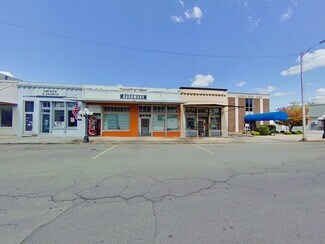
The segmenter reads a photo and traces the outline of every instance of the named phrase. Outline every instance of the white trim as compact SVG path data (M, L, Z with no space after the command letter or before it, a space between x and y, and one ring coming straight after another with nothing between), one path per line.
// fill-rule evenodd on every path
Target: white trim
M239 132L239 114L238 101L238 97L235 97L235 132Z

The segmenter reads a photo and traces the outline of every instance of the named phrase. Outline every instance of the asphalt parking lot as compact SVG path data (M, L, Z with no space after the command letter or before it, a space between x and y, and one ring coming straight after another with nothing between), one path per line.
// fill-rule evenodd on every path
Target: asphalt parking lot
M325 243L325 143L280 142L276 143L219 144L211 145L140 145L0 145L0 243Z

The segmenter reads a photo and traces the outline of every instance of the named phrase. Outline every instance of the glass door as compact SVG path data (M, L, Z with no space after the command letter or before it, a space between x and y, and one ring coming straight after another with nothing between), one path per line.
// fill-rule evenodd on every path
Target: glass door
M33 114L31 113L26 113L25 116L25 132L30 132L30 134L33 130Z
M141 118L141 136L149 136L150 134L150 119L148 118Z
M49 133L50 131L50 114L48 113L43 113L42 116L42 133Z

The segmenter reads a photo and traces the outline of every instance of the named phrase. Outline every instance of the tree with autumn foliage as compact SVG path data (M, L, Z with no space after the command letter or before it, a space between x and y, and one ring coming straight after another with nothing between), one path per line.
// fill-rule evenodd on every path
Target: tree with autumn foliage
M286 121L277 121L276 123L280 125L284 125L289 127L289 131L292 132L294 126L302 126L302 107L300 104L296 103L291 103L290 105L283 107L277 109L277 111L282 111L287 113L288 115L288 120ZM305 123L307 124L310 117L308 116L307 115L309 111L309 106L307 106L305 107L306 115L306 121Z

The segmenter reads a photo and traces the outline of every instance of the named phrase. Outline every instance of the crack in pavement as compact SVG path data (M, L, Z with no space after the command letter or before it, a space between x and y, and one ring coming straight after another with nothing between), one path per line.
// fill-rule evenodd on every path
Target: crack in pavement
M62 202L71 202L72 205L49 221L37 227L28 235L24 239L21 243L24 243L32 239L33 235L37 232L45 228L55 220L66 213L73 208L87 201L93 201L105 199L119 199L129 204L131 200L137 199L141 199L145 202L149 202L151 204L152 214L154 221L154 227L153 242L155 244L158 233L158 224L156 204L168 198L169 200L188 197L200 193L205 190L210 190L218 184L227 184L232 189L236 187L250 188L259 191L261 191L267 194L271 194L263 189L239 184L232 184L231 182L237 175L247 175L252 176L273 173L281 173L286 171L275 171L275 168L260 168L264 172L257 172L243 173L237 172L227 165L231 162L229 162L224 165L228 169L227 172L231 171L232 173L229 177L224 180L214 180L209 178L188 176L184 177L165 179L163 180L153 176L148 176L148 180L152 178L153 182L145 192L127 197L122 194L127 191L130 185L129 179L133 179L141 184L143 183L134 176L125 176L123 171L116 175L109 176L102 179L95 184L90 186L89 185L84 189L76 193L74 192L69 192L72 196L72 194L76 196L75 198L56 200L54 196L67 191L62 191L53 195L40 195L36 193L29 193L18 195L4 194L0 194L0 197L21 198L29 198L33 199L42 198L48 198L49 201L57 203ZM86 197L83 193L84 191L93 187L100 187L101 183L110 178L119 176L127 180L127 184L118 194L95 197ZM204 187L200 187L196 190L191 191L185 194L178 194L172 193L173 189L173 184L177 183L177 181L188 180L197 180L195 179L210 182L210 184ZM163 194L153 197L147 196L157 184L168 185L168 194ZM305 170L297 170L290 173L305 172L315 174L317 173ZM318 176L324 174L325 172L317 172ZM74 200L79 202L73 204ZM281 167L285 164L282 162Z
M76 203L72 205L62 212L49 221L41 225L36 228L21 241L20 244L22 244L30 240L35 233L46 227L51 223L74 207L75 207L84 202L82 201L77 203Z

